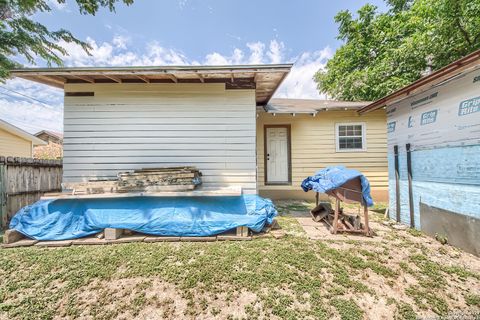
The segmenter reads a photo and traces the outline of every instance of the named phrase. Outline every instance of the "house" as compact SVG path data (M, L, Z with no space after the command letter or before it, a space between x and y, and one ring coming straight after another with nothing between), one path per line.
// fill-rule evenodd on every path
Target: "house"
M63 134L61 133L46 130L42 130L34 135L47 143L47 145L41 146L36 146L34 149L34 157L40 159L63 159Z
M63 144L63 134L58 132L51 131L45 130L43 130L36 133L35 136L48 143Z
M40 139L17 127L7 122L0 119L0 156L22 157L31 158L33 157L33 147L41 145L45 145L46 143Z
M448 242L480 256L480 245L478 238L480 231L480 52L477 51L391 94L360 109L359 113L366 116L386 106L388 121L388 154L390 202L390 217L437 237L446 237Z
M22 69L13 71L13 75L64 89L64 182L78 182L91 179L115 177L119 171L162 166L195 165L203 172L203 186L216 188L240 185L244 193L258 193L276 198L306 196L300 189L300 181L324 166L342 164L362 170L370 178L377 196L386 195L387 184L385 114L383 109L361 118L355 111L366 104L315 100L290 100L270 99L291 69L291 63L278 65L147 67ZM309 193L311 200L315 196Z
M378 201L385 201L388 197L388 173L386 155L386 119L385 110L379 110L360 117L356 111L367 105L367 102L355 102L295 99L272 99L266 106L257 108L257 145L258 189L260 194L274 199L283 198L293 199L297 198L312 199L313 193L304 193L300 186L302 180L319 170L328 166L342 165L359 170L366 175L372 185L372 197Z

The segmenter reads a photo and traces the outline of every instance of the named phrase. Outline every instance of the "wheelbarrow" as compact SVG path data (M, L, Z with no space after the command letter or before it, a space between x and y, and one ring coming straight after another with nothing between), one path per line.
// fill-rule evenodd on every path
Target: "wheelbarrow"
M360 177L348 181L339 187L326 192L328 196L335 198L335 206L333 210L329 204L319 203L319 192L316 193L316 207L310 212L313 220L318 222L323 221L328 225L329 225L331 233L335 234L339 232L344 232L360 234L368 236L372 236L372 232L369 226L368 208L363 198L362 187ZM353 216L343 214L343 211L341 207L341 202L350 203L359 203L363 208L364 221L362 224L360 216L353 217Z

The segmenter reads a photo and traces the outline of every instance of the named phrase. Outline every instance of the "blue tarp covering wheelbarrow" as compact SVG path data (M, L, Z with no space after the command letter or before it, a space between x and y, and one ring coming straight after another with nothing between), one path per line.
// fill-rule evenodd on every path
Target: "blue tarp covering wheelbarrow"
M63 240L81 238L98 233L107 228L127 229L142 233L159 236L209 236L219 234L237 227L244 226L256 232L260 232L266 224L271 224L277 212L272 202L256 195L244 195L233 197L228 196L216 197L144 197L72 199L57 199L41 200L20 210L12 219L9 227L35 240Z
M359 171L341 166L328 167L317 172L312 176L308 177L302 182L301 187L305 192L312 190L317 191L316 200L316 207L310 212L314 221L318 222L322 221L328 225L332 233L334 234L340 231L372 236L373 234L369 227L368 218L368 207L373 205L373 200L370 194L370 185L367 178ZM361 203L364 213L364 222L362 226L360 216L345 215L341 206L342 201L349 203ZM319 203L319 193L324 193L331 197L335 198L335 210L332 211L329 205Z
M368 179L360 172L356 170L347 168L343 166L332 166L324 169L320 170L313 175L304 179L301 185L302 189L306 192L310 190L321 193L326 193L337 188L354 179L359 178L361 183L361 191L364 203L369 207L374 205L370 192L370 185Z

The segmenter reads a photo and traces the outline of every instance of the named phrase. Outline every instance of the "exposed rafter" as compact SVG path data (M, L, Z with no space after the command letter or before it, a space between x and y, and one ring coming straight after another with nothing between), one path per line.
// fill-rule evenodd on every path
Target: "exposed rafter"
M178 81L177 77L176 77L172 74L166 74L168 78L174 82L174 83L178 83Z
M255 98L257 105L266 105L291 68L292 64L274 64L272 65L238 65L220 66L153 66L131 67L97 67L39 68L32 68L12 70L11 75L33 81L60 88L81 83L94 84L120 83L135 86L131 83L138 83L137 78L143 82L162 87L161 83L202 83L207 84L224 83L226 90L244 89L255 90Z
M72 74L71 76L90 83L95 83L94 79L86 76L78 75L74 75Z
M101 74L105 77L118 83L122 83L122 79L116 76L105 74Z
M150 83L150 79L144 76L140 75L134 74L134 76L143 81L146 83Z
M196 73L201 82L204 83L205 81L205 80L202 74L198 73Z

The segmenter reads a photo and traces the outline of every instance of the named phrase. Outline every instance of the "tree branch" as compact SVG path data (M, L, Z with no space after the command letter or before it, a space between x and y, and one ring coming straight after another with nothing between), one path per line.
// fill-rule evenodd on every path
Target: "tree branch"
M470 46L472 45L472 42L467 31L465 30L461 24L459 16L455 18L455 23L459 29L465 39Z

